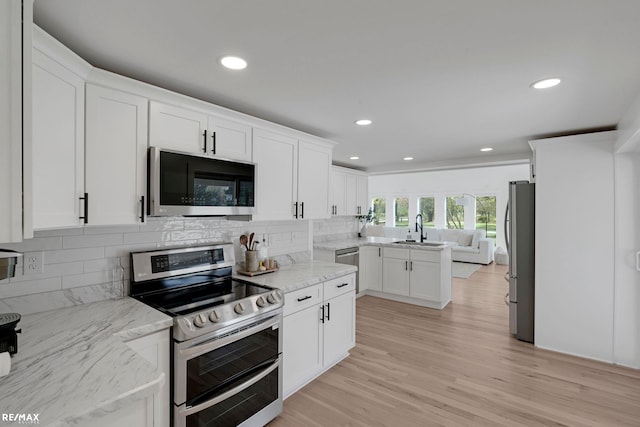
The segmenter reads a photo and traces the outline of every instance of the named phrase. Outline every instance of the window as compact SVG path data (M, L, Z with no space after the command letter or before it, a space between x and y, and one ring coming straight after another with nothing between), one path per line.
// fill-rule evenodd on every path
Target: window
M373 216L373 225L386 225L386 200L383 198L372 198Z
M408 212L409 202L407 197L394 198L394 227L409 227L409 216Z
M456 205L456 200L462 198L462 196L446 196L446 228L451 229L464 229L464 205Z
M427 227L434 228L435 205L435 201L434 197L422 197L418 199L418 211L422 216L422 223L423 227Z
M486 237L496 238L496 196L476 196L476 210L475 215L476 221L475 228L480 230L486 230Z

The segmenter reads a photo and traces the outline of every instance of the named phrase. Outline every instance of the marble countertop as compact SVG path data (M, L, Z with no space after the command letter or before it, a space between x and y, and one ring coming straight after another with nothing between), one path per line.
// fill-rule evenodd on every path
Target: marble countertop
M278 271L261 275L250 277L242 275L234 275L235 278L257 284L280 289L285 293L306 287L328 280L346 275L357 271L357 267L354 266L323 261L308 261L310 262L297 263L281 267Z
M363 237L314 243L314 249L323 250L328 250L333 251L352 247L371 246L384 246L408 249L431 250L441 251L448 246L447 242L426 241L429 243L440 244L437 246L424 246L413 244L409 244L395 243L401 241L401 239L384 237L376 237L370 236L368 237Z
M39 424L55 426L90 424L90 418L128 406L133 401L152 395L168 380L140 356L126 345L126 341L168 328L172 325L172 318L131 298L103 301L23 316L18 326L23 331L18 336L18 353L13 356L10 374L0 379L0 412L17 414L24 413L38 413Z

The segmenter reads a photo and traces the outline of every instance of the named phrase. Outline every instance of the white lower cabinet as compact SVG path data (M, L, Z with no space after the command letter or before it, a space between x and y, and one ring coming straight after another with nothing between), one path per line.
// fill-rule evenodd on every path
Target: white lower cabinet
M170 347L169 329L167 329L126 342L126 344L159 371L164 373L165 381L160 390L152 396L135 402L119 410L92 421L92 426L120 426L143 427L168 427L170 423Z
M440 309L447 305L451 298L451 252L449 248L437 251L394 248L384 247L383 251L382 272L382 294L387 294L401 298L400 301L420 304L428 307Z
M362 292L368 289L376 291L382 291L382 248L374 246L362 246L359 250L359 292Z
M293 393L336 364L348 355L348 351L355 346L355 274L354 273L322 283L285 294L283 357L283 393L285 398Z

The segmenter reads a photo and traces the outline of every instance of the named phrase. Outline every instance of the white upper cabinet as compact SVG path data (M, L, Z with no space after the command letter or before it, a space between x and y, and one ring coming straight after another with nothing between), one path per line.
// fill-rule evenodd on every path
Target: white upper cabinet
M329 187L332 155L331 148L322 145L300 140L298 150L298 191L297 196L300 209L300 213L299 217L303 219L317 219L329 217Z
M205 148L205 141L208 146L211 142L206 140L204 132L207 128L208 116L203 113L169 105L153 101L149 103L149 145L172 150L203 154L208 151L209 146Z
M262 220L285 219L293 219L295 215L295 206L297 194L297 166L298 146L295 138L273 133L259 129L254 129L253 160L257 164L256 173L256 207L257 213L253 218Z
M208 135L211 139L211 143L208 145L209 153L224 158L248 161L252 161L252 128L248 125L233 121L214 116L208 116Z
M0 242L18 242L25 238L32 237L31 220L31 182L30 178L31 122L30 98L31 78L31 41L33 0L27 1L0 1L0 64L0 139L0 201ZM23 213L23 202L26 209Z
M81 200L84 196L84 79L70 69L35 48L33 52L32 84L33 108L32 106L33 132L32 166L33 170L33 229L52 228L81 225L84 221L84 205Z
M335 166L332 169L332 194L331 198L332 202L330 207L332 215L365 215L368 211L368 180L367 175L362 172Z
M146 98L103 87L87 84L86 90L86 191L90 195L88 204L90 216L88 223L92 225L121 224L133 224L144 221L144 199L146 184L146 167L148 102Z
M199 111L182 108L154 101L150 101L149 141L150 145L172 150L217 156L237 160L252 161L252 130L251 126Z
M257 185L256 190L257 214L254 219L264 220L287 219L310 219L327 218L329 214L329 179L331 163L331 147L306 141L299 141L293 137L282 135L259 129L254 129L253 142L253 160L257 165Z

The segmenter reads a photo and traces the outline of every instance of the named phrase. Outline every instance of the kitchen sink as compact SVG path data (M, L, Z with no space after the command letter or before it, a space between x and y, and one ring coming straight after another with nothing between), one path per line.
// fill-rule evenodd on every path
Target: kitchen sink
M419 246L436 247L440 247L445 246L445 244L441 242L422 242L416 241L407 240L403 241L400 241L392 242L396 244L412 245Z

